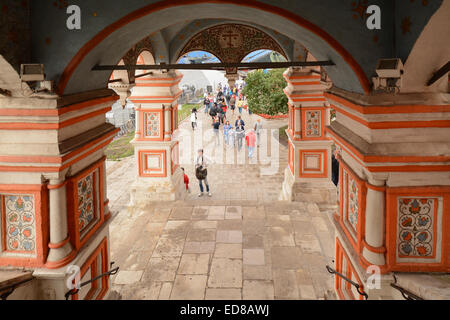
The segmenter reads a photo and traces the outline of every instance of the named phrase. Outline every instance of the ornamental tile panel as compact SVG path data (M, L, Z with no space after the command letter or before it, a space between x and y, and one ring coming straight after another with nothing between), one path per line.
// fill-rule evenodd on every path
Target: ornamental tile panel
M7 251L25 252L34 253L36 246L36 233L35 210L35 205L34 196L30 195L4 195L3 197L5 213L6 247Z
M145 136L150 137L156 138L160 138L161 136L161 132L160 127L161 129L160 118L160 113L158 112L147 112L144 114L145 118Z
M351 175L348 175L348 209L347 220L355 233L357 229L358 220L359 206L358 199L359 189L355 179L353 179Z
M321 125L320 121L321 117L321 111L306 111L305 113L306 117L305 122L305 129L306 127L305 133L306 137L321 137Z
M77 187L78 193L78 223L80 232L83 232L90 223L94 220L95 216L94 191L94 172L93 172L82 179L78 181Z
M434 216L437 204L437 199L429 198L398 198L398 232L397 236L398 242L398 253L400 257L431 257L434 255L433 240L434 234L433 230L436 222Z

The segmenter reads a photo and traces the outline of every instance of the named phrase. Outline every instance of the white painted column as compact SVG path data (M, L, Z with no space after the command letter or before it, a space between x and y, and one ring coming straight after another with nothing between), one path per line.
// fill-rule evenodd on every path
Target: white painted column
M135 138L137 139L141 138L142 132L141 134L140 127L140 114L139 110L141 109L141 105L139 104L140 105L135 105Z
M164 121L164 140L166 141L170 141L171 139L171 116L170 109L171 111L171 106L164 105L163 107Z
M69 255L73 250L69 237L68 231L67 214L66 185L65 181L61 179L62 180L51 180L48 186L49 192L49 210L50 232L49 254L47 259L50 264L59 262Z
M302 123L301 114L301 110L299 106L295 106L293 107L294 109L294 138L297 139L301 139L301 121Z
M385 192L383 189L384 181L376 180L372 180L368 186L366 198L365 229L365 241L369 246L378 249L376 250L369 250L365 245L363 249L363 257L369 262L375 265L385 265L385 253L383 253L384 244L385 222Z
M106 165L106 161L104 161L102 166L103 170L103 188L104 200L103 198L104 206L104 214L107 215L110 213L109 208L109 200L107 194L107 180Z

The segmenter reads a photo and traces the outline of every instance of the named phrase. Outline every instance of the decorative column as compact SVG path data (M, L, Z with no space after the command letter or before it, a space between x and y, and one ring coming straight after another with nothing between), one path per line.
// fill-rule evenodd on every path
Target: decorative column
M325 131L327 111L326 100L324 96L325 85L320 82L321 75L315 73L312 68L290 68L283 74L288 83L285 93L289 99L289 127L287 131L289 139L289 165L285 172L285 179L280 200L303 201L313 201L320 204L336 204L336 189L331 180L331 151L332 141L325 136Z
M143 205L149 201L169 201L183 198L185 194L183 175L179 166L178 151L178 142L173 139L175 133L178 127L178 106L177 101L182 92L177 85L181 82L182 75L174 70L166 73L155 73L136 79L136 86L130 99L136 105L137 127L135 138L132 142L135 147L135 154L138 165L137 180L131 188L131 205Z
M88 280L108 271L109 251L108 247L109 229L107 221L110 216L107 204L106 191L105 149L113 139L118 130L112 125L107 123L105 115L119 98L112 90L104 89L64 97L48 94L30 98L18 97L0 98L0 222L0 253L0 268L5 267L25 268L33 271L34 291L26 295L45 300L65 299L64 295L69 289L65 282L71 274L66 271L69 265L79 266L83 280ZM102 299L109 291L109 279L103 278L93 283L71 299Z
M131 95L132 88L134 87L134 84L127 83L122 81L113 82L109 84L109 88L113 90L117 93L120 98L120 102L123 108L126 106L127 100Z
M239 75L237 69L235 68L227 68L225 76L227 78L229 87L232 88L234 88L237 80L239 79Z
M336 231L336 270L362 284L363 289L371 299L383 298L388 299L396 298L400 295L389 285L394 281L393 272L399 280L408 275L405 281L413 283L417 273L450 272L450 169L450 106L444 94L435 93L395 94L382 93L363 96L337 89L325 94L336 114L336 119L327 128L327 132L337 145L340 166L339 207L333 219ZM336 291L341 299L360 299L359 294L336 279ZM366 284L375 269L381 272L380 288L369 288Z
M47 259L47 266L54 267L58 267L73 259L76 254L70 242L70 238L68 229L67 214L67 199L66 195L67 191L66 186L68 181L65 178L64 174L62 179L51 179L47 187L49 191L49 203L50 241L48 245L50 250Z
M366 209L365 216L363 245L362 246L362 258L370 265L384 266L386 262L385 257L386 248L384 243L385 225L385 181L380 180L366 182L367 191L365 209Z

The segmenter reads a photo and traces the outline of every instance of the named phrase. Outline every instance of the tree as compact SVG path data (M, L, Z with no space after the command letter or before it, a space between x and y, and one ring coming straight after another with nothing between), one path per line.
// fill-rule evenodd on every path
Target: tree
M261 114L276 115L281 113L286 115L288 112L288 99L283 90L287 85L287 84L283 76L284 69L274 69L266 72L262 70L259 70L249 73L243 93L247 98L249 107L253 113Z

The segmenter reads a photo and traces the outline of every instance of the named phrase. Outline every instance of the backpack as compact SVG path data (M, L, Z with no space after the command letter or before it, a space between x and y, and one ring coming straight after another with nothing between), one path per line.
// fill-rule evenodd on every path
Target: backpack
M212 108L209 113L209 115L213 117L217 115L217 114L214 108Z
M195 174L197 179L200 180L205 180L207 176L207 169L202 166L198 166L200 167L196 168ZM203 156L202 158L202 165L203 163Z

